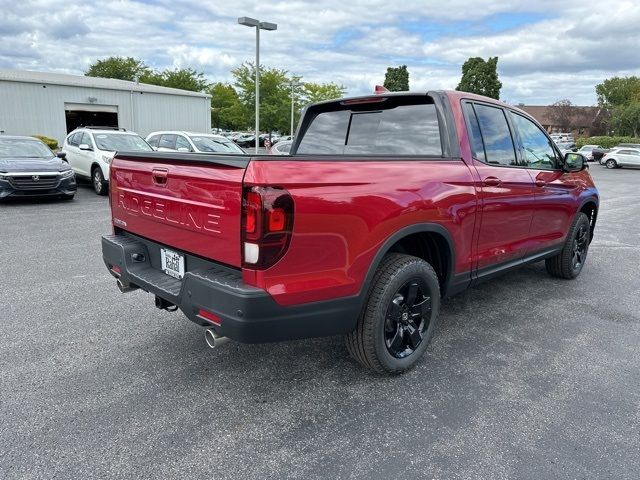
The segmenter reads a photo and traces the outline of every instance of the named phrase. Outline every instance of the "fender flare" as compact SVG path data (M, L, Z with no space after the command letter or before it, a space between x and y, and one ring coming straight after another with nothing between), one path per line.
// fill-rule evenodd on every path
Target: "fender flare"
M591 195L586 198L580 203L579 207L576 212L576 217L579 212L581 212L584 206L589 203L595 203L595 209L593 219L591 220L590 237L590 243L593 239L594 233L599 211L599 197L596 195Z
M596 207L596 211L599 210L599 199L596 195L592 195L582 200L577 211L581 211L584 206L588 203L595 203Z
M453 240L448 230L440 224L432 223L420 223L407 226L396 232L386 239L377 251L365 277L362 287L358 295L362 306L365 301L375 274L383 258L398 241L410 235L418 233L436 233L441 235L446 241L449 251L449 257L447 263L447 269L445 273L443 289L441 295L446 296L451 289L454 277L454 269L456 254ZM470 278L470 272L466 275Z

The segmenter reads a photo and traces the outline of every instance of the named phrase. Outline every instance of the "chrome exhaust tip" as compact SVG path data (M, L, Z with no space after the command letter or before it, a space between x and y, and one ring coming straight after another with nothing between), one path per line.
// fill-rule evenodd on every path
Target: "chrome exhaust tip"
M213 328L209 328L205 330L205 340L208 346L213 349L221 346L229 341L229 338L221 336L215 332Z
M126 293L131 292L138 289L139 287L135 285L130 284L130 285L125 286L119 278L117 281L117 285L119 289L122 293Z

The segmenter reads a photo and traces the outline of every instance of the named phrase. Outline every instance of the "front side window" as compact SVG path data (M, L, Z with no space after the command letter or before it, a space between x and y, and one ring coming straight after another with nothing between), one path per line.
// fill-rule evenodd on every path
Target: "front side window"
M88 132L84 132L82 135L82 140L81 138L80 144L85 144L91 147L93 147L93 142L92 142L90 134Z
M147 142L150 146L155 147L159 146L158 145L159 140L160 136L159 135L155 135L151 137L150 137L148 141Z
M479 104L475 104L474 109L476 113L484 145L486 161L486 163L490 164L506 166L517 166L518 164L512 137L508 123L503 110L499 108Z
M161 136L159 143L159 148L165 148L175 150L176 140L177 136L173 134L165 134Z
M389 98L362 104L330 106L333 110L318 113L304 133L296 153L305 154L389 155L442 156L442 149L438 119L434 103L425 103L424 98L395 98Z
M83 132L76 132L69 137L69 144L78 147L82 138Z
M535 123L520 115L511 112L511 117L520 137L521 146L526 164L528 168L547 170L553 170L557 168L557 157L551 141Z
M191 151L192 149L187 139L180 135L179 134L176 138L176 150L185 151Z

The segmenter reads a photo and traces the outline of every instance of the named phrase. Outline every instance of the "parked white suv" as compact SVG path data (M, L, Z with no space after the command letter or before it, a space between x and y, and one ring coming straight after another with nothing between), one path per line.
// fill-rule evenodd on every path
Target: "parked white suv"
M603 156L600 163L611 169L622 167L640 167L640 149L632 148L622 148L616 147Z
M136 133L118 129L103 127L99 128L86 127L76 129L66 137L61 150L66 153L66 159L77 176L83 178L91 180L95 192L99 195L105 195L108 191L109 167L112 159L117 151L126 152L152 151L153 149Z
M145 140L155 149L159 151L195 152L200 153L219 153L242 154L246 153L230 139L221 135L180 131L159 131L150 133Z

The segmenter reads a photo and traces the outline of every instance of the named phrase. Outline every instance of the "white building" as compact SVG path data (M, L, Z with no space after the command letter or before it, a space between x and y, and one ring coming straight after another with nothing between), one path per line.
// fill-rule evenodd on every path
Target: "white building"
M79 126L112 126L134 131L144 137L154 130L181 130L201 132L209 132L211 124L210 109L211 96L206 94L121 80L51 73L0 69L0 131L16 135L44 135L57 139L60 145L67 133Z

